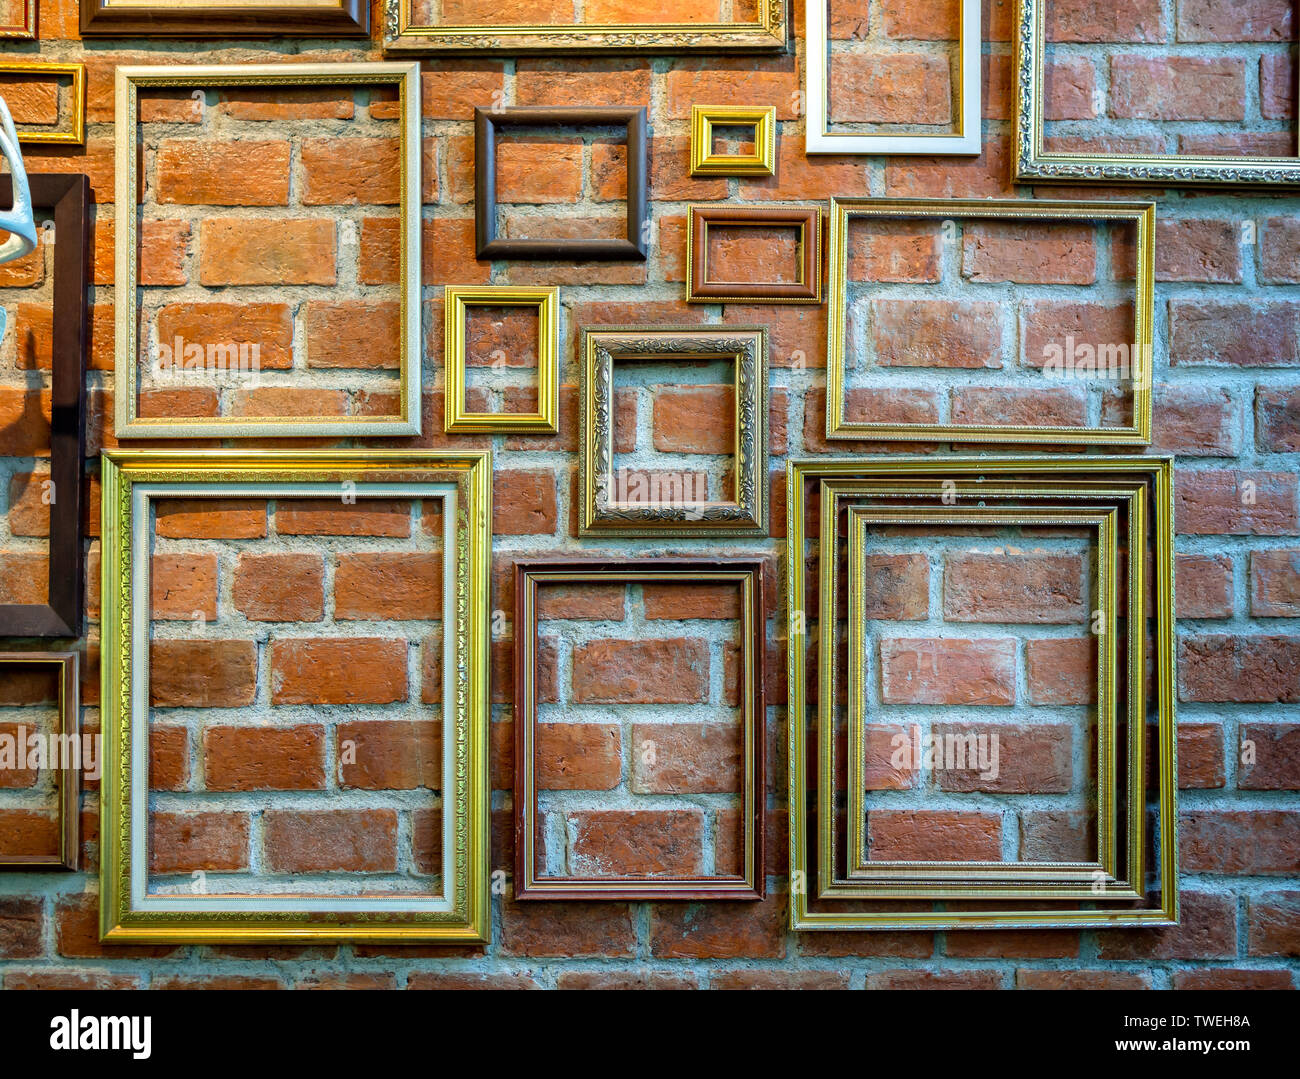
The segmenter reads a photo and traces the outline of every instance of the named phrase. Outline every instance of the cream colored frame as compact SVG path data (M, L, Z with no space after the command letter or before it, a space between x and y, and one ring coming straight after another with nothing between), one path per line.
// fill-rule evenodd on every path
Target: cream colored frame
M530 287L486 285L468 286L446 285L444 291L444 368L445 374L444 433L528 433L553 434L558 432L559 366L559 289L555 287ZM467 326L468 308L474 307L512 306L536 308L538 314L538 410L534 413L473 413L467 407L467 377L468 355Z
M1154 257L1155 203L1144 202L1067 201L1032 199L960 199L956 200L832 198L830 214L826 437L831 440L862 439L980 443L1038 443L1052 445L1101 445L1146 446L1151 442L1155 261ZM1135 254L1134 343L1136 355L1131 358L1133 422L1125 427L1053 427L973 424L853 422L845 419L846 375L848 233L853 218L954 220L965 219L1128 222L1136 226Z
M415 63L289 64L265 65L122 66L116 69L115 199L117 222L115 245L115 434L118 439L159 438L361 437L419 435L421 430L420 384L421 356L421 162L419 65ZM139 321L138 289L140 156L137 145L140 88L241 87L246 86L392 86L398 90L401 171L399 285L400 304L399 415L311 419L289 416L237 419L226 417L145 418L138 413Z
M773 175L775 171L776 110L774 106L753 107L720 105L712 106L692 105L690 175L752 176ZM714 154L713 149L713 127L726 125L752 127L754 132L754 153L736 155Z
M958 124L954 133L914 133L900 134L833 132L829 131L829 6L835 0L807 0L805 11L805 152L809 154L958 155L977 156L982 152L981 83L982 60L981 0L961 0L958 73L954 88Z
M86 71L84 63L35 62L31 63L0 63L0 76L27 77L35 78L46 76L55 79L66 76L72 79L70 91L72 113L68 131L18 131L18 141L22 144L63 144L82 145L85 138Z
M488 624L491 510L491 454L484 452L349 450L214 450L199 452L128 450L102 454L102 693L104 773L101 788L100 937L107 942L196 943L371 942L405 943L484 942L489 933L488 698ZM227 895L163 897L147 896L147 739L141 736L148 719L149 562L148 507L149 497L281 497L343 490L361 497L439 497L452 506L444 515L447 543L444 592L444 789L443 895L404 903L403 920L389 921L384 909L389 897L295 909L292 897Z

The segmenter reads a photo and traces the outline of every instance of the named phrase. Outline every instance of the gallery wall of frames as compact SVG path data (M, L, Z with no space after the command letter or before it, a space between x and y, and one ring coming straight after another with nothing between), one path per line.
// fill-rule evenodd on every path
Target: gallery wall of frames
M1300 173L1296 5L1287 0L1132 0L669 0L654 11L612 1L388 0L276 5L0 0L0 128L0 979L8 988L1297 988L1300 948Z

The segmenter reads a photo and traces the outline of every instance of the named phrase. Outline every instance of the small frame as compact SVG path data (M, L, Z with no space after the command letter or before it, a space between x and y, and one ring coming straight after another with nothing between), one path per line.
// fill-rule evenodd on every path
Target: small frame
M775 174L776 110L774 106L752 107L719 105L713 106L693 105L691 117L691 175L759 176ZM713 150L715 126L752 127L754 151L745 155L717 154Z
M594 107L590 108L556 108L540 106L514 106L496 110L479 107L475 109L475 187L476 255L479 260L507 259L588 260L644 260L646 256L647 188L647 120L645 108ZM496 175L496 135L501 128L539 126L622 126L626 128L626 238L559 239L498 239Z
M72 80L69 95L71 107L71 118L66 131L27 130L18 129L18 137L20 144L66 144L79 145L84 144L86 84L85 64L81 63L65 63L41 62L37 63L26 63L0 64L0 77L44 78L55 79L68 76Z
M554 287L480 286L448 286L444 289L444 316L445 338L444 364L446 384L444 429L446 433L558 433L559 363L559 289ZM538 313L538 410L534 413L473 413L467 408L467 309L474 307L513 306L535 308Z
M33 207L53 207L54 232L53 315L50 443L50 484L57 497L50 499L48 602L42 605L0 604L0 637L76 638L80 636L84 609L85 550L83 542L85 427L86 396L84 370L87 347L87 270L89 254L90 184L83 174L28 174ZM0 177L0 205L12 204L12 179L7 175Z
M57 669L59 723L56 734L51 740L47 763L57 752L59 765L52 769L56 774L58 817L59 851L48 854L13 854L0 850L0 870L17 869L78 869L80 860L80 829L79 825L83 742L80 725L79 679L79 655L75 652L2 652L0 656L0 668L42 666L53 667Z
M821 303L822 231L821 211L817 205L778 205L759 206L691 205L687 220L687 257L688 303L740 302L801 303ZM792 282L716 281L709 276L709 227L770 229L793 228L798 230L799 238L797 243L798 277Z
M1148 445L1151 440L1155 261L1154 257L1155 203L1143 202L1073 201L1033 199L975 199L941 200L832 198L831 206L829 269L826 437L831 440L862 439L980 443L1037 443L1053 445ZM1123 346L1132 387L1132 419L1115 427L875 422L846 420L849 236L852 220L869 218L895 220L969 220L1083 221L1128 223L1134 225L1134 341Z
M120 221L115 233L115 406L114 429L117 439L160 438L358 437L419 435L421 426L420 363L422 353L420 288L421 284L420 173L421 165L419 64L415 63L289 64L266 65L122 66L116 69L115 199ZM125 299L138 297L140 230L138 207L143 156L138 150L139 90L164 88L250 87L300 88L304 86L358 86L389 87L397 91L399 106L400 207L399 248L400 337L398 415L356 416L317 419L294 416L269 416L246 419L227 417L141 417L138 399L140 335L139 303Z
M580 361L579 536L766 535L768 527L767 470L768 453L767 334L762 327L742 326L711 329L696 327L605 327L583 330ZM611 497L617 486L614 473L614 364L619 361L704 360L726 359L735 363L735 501L726 503L681 498L623 502Z
M515 899L520 900L759 900L765 895L765 752L766 702L764 683L765 657L765 604L762 561L727 557L689 560L670 556L641 559L571 559L516 563L514 624L515 842ZM579 878L538 875L536 867L537 791L535 745L538 711L536 670L538 659L538 588L543 585L665 584L678 581L738 586L741 590L741 639L742 785L743 869L738 877Z
M205 2L149 2L145 0L80 0L80 32L83 37L262 37L284 35L303 37L351 37L370 36L370 5L368 0L279 0L209 0Z
M145 450L121 450L103 454L102 686L105 771L101 785L101 938L107 942L194 943L377 942L400 943L482 943L489 934L488 699L488 610L491 504L491 456L486 452L351 450L209 450L201 454ZM149 888L148 722L150 710L151 503L159 498L414 498L441 501L442 559L441 765L440 888L432 892L355 895L151 892Z
M1015 130L1013 138L1013 174L1018 182L1117 183L1153 183L1195 186L1226 184L1257 186L1300 184L1300 156L1216 156L1185 152L1158 154L1151 153L1049 150L1046 145L1044 126L1047 97L1047 0L1018 0L1014 63L1017 79L1015 91ZM1143 54L1151 55L1152 45L1142 45Z
M37 0L20 0L22 19L20 23L13 25L0 24L0 39L25 40L32 40L36 38L38 22Z
M488 52L506 54L618 52L628 54L777 51L787 47L788 29L784 0L762 0L745 10L749 18L732 22L656 21L637 23L575 23L568 25L507 22L495 23L457 23L432 17L428 22L421 22L415 0L389 0L383 46L386 53L445 53Z
M807 154L957 155L978 156L981 152L981 0L961 0L958 62L955 82L956 130L950 133L908 133L900 134L836 132L830 130L829 107L829 8L832 0L808 0L805 18L805 96L807 105L805 147Z

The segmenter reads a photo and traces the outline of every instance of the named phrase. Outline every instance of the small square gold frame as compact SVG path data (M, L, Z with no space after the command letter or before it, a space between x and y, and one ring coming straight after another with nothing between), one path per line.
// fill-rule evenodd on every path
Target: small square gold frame
M71 117L67 131L30 131L18 130L18 141L22 144L63 144L82 145L85 139L86 71L84 63L66 63L40 62L36 63L10 63L0 64L0 76L29 77L46 76L56 78L67 76L72 80L70 91L71 107Z
M715 106L693 105L691 116L691 175L746 176L774 175L775 169L776 110L774 106L751 107L719 105ZM751 154L731 155L713 153L714 126L750 126L754 132L754 150Z

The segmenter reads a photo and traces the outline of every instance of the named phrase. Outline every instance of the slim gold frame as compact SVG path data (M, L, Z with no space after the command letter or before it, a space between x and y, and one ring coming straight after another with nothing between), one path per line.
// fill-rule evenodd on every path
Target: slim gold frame
M460 286L446 285L444 291L444 341L445 403L444 427L445 433L558 433L559 368L559 288L480 285ZM534 307L538 312L538 410L533 413L474 413L467 408L467 379L468 347L466 325L468 309L473 306L507 306Z
M38 22L37 0L23 0L23 12L24 20L21 25L13 26L6 26L0 25L0 39L8 39L31 40L36 38Z
M67 144L80 145L85 142L86 71L84 63L66 63L41 62L37 63L10 63L0 64L0 76L34 77L38 76L71 77L72 83L70 91L72 114L68 131L18 131L19 142L23 144Z
M1017 0L1014 65L1017 73L1015 131L1013 142L1013 173L1019 182L1061 181L1072 183L1102 183L1129 182L1195 185L1227 183L1242 185L1300 185L1300 157L1281 158L1226 156L1114 154L1086 152L1048 151L1044 145L1046 30L1045 0Z
M419 64L413 63L294 64L262 65L126 66L116 68L115 193L118 221L115 243L115 434L118 439L159 438L340 437L408 436L420 434L421 286L420 170L421 164ZM139 324L137 295L139 242L138 199L141 159L137 144L139 88L194 88L227 86L390 86L398 90L401 170L399 284L400 309L399 412L397 416L350 416L324 420L287 416L270 416L244 420L225 417L146 418L138 413Z
M775 171L776 110L774 106L763 106L693 105L691 116L691 175L750 176L774 175ZM754 133L754 153L737 155L715 154L713 150L713 127L725 125L753 127Z
M1155 203L1022 199L960 199L956 200L832 198L830 216L830 231L826 438L831 439L862 439L983 443L1020 443L1145 446L1151 442L1154 320L1154 255ZM1026 425L958 425L947 423L852 422L845 419L847 310L848 232L853 218L953 220L957 218L1010 220L1127 222L1136 226L1134 328L1130 366L1133 391L1133 421L1124 427L1049 427Z
M1173 637L1173 458L1162 456L950 456L938 457L881 457L793 460L787 469L787 567L803 567L808 551L806 485L831 481L949 482L983 484L994 478L1005 487L1117 483L1141 482L1153 508L1155 651L1154 664L1157 692L1155 744L1159 843L1159 905L1140 908L1118 906L1087 909L1076 904L997 909L960 905L942 910L811 908L810 809L808 802L808 691L805 662L810 641L804 572L790 571L787 583L789 710L789 744L788 801L790 809L791 927L796 930L948 929L983 928L1166 926L1178 923L1177 809ZM827 667L819 662L818 701L834 690Z
M488 699L488 611L491 511L491 455L486 452L351 450L213 450L197 453L129 449L101 456L103 561L102 674L104 769L100 799L102 827L100 931L108 942L194 943L373 942L484 942L489 932ZM141 794L148 762L140 729L148 717L147 608L150 594L147 531L149 497L182 494L186 497L268 496L344 490L361 497L436 496L455 503L446 515L444 705L443 894L394 920L384 909L385 897L348 909L298 909L262 895L251 905L229 895L160 898L147 896L146 803Z

